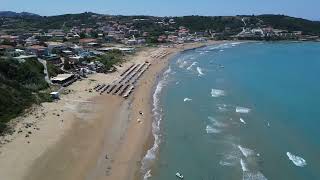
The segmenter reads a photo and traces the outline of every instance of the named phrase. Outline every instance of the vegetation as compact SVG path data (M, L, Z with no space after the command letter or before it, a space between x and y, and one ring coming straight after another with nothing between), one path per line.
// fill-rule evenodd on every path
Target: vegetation
M302 31L306 34L315 35L320 35L320 22L318 21L312 21L300 18L296 18L283 15L261 15L257 17L257 18L261 19L264 23L265 24L271 26L276 29L284 29L292 32L293 31Z
M23 110L29 107L33 104L42 102L44 100L48 100L48 96L44 93L39 92L49 87L46 82L44 78L43 69L43 65L35 59L23 62L13 59L0 59L0 82L1 80L0 89L0 134L4 132L7 128L7 122L11 119L17 116L23 112Z
M66 31L70 30L73 26L78 26L83 28L88 27L97 29L99 23L104 23L107 21L118 22L124 24L132 25L139 30L143 32L149 32L151 37L157 36L164 33L166 31L170 31L176 29L180 26L184 26L190 29L191 32L205 31L209 30L217 32L222 32L226 30L226 28L231 29L231 33L234 34L241 31L243 26L242 17L246 17L246 20L248 27L257 27L257 25L269 26L269 25L275 28L288 30L291 31L303 31L308 34L320 35L320 22L281 15L262 15L256 16L252 15L226 16L194 16L172 17L168 17L138 16L114 16L104 15L87 12L83 13L77 14L69 14L54 16L37 16L23 15L6 17L8 21L5 24L5 20L0 18L0 25L4 25L0 29L9 32L25 32L29 30L37 31L38 30L47 31L50 29L62 29ZM156 22L162 21L168 23L170 19L174 19L176 23L168 26L162 26ZM81 38L85 38L85 34L81 34Z
M62 74L63 72L62 70L53 64L51 63L47 63L47 68L49 76L50 77L54 77L58 75L58 74Z
M123 59L123 55L121 51L119 50L112 50L112 51L104 55L98 57L94 60L101 62L105 67L105 71L110 71L114 70L114 65L119 64Z
M185 16L183 17L176 17L175 20L177 25L180 26L184 26L188 28L193 32L211 30L218 32L223 32L226 28L230 28L231 29L235 32L239 32L241 31L241 27L243 27L243 24L240 18L236 17L222 16L211 17L205 16Z

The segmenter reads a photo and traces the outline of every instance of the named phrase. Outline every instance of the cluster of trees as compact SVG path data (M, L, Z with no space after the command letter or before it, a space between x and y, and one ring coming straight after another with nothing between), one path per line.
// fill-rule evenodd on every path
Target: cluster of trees
M283 15L261 15L256 17L260 19L264 22L264 24L272 26L274 28L278 29L282 29L290 31L303 31L303 33L311 35L320 35L320 22L318 21L312 21L300 18L296 18Z
M199 31L212 30L218 32L223 32L227 27L231 29L232 29L232 31L240 32L241 31L241 27L243 27L243 24L240 18L236 17L222 16L208 17L210 16L186 16L182 17L178 17L174 18L177 26L183 26L188 28L192 31L195 32Z
M94 60L101 62L105 67L105 72L112 71L116 70L114 66L122 62L123 60L123 53L119 50L113 50L108 53L104 55L98 57Z

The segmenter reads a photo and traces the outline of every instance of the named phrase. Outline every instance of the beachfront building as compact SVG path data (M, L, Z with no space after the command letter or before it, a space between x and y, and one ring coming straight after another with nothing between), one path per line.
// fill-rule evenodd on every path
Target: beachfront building
M51 78L52 83L57 84L63 85L64 84L69 82L73 80L75 76L73 75L75 74L59 74L58 76Z

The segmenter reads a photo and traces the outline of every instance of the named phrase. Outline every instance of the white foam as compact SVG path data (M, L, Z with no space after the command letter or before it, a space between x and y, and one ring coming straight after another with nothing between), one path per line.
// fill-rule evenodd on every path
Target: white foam
M251 172L247 171L243 173L243 180L267 180L267 179L262 173L258 171L256 172Z
M251 156L255 154L253 150L247 148L241 147L243 146L238 145L238 147L244 157L249 158L247 157Z
M243 172L249 171L249 170L247 166L247 165L243 159L241 157L240 161L241 167Z
M179 64L179 68L183 68L187 65L187 61L183 61L183 62Z
M218 104L217 107L220 112L224 112L228 111L227 106L226 104Z
M220 161L219 164L222 166L233 166L235 164L228 162L224 161Z
M218 51L222 52L225 50L222 49Z
M162 74L165 76L167 76L172 70L171 71L171 66L169 66L169 68Z
M223 123L218 121L214 118L210 116L208 116L208 118L212 124L213 126L218 127L224 127L227 125Z
M207 134L217 134L221 132L221 130L215 128L209 125L208 126L207 124L206 129Z
M143 179L146 180L150 178L151 176L152 178L151 171L150 169L149 171L146 171L148 172L144 175Z
M241 118L239 119L241 123L246 124L246 123L243 118Z
M244 107L236 107L236 111L237 113L241 113L245 114L250 112L251 110L251 109Z
M154 138L154 142L152 147L147 152L142 161L142 165L141 170L145 177L151 176L151 172L150 169L153 161L155 160L158 149L161 141L159 137L160 135L160 125L162 118L162 110L159 105L159 100L161 92L164 86L166 86L169 75L171 71L171 67L169 65L169 68L163 73L163 77L159 82L156 87L153 96L153 107L152 112L153 112L152 133Z
M211 96L214 97L218 97L225 96L225 91L224 90L216 89L212 89L211 92Z
M189 98L184 98L184 102L191 101L193 100Z
M291 160L296 166L301 167L303 167L307 165L306 160L301 157L291 154L293 153L288 152L286 153L290 161Z
M191 70L193 66L194 66L198 63L197 62L193 62L187 69L187 70Z
M199 75L197 76L203 76L204 74L201 68L199 67L197 67L197 70Z
M237 45L242 44L242 42L234 42L230 44L233 46L233 47Z

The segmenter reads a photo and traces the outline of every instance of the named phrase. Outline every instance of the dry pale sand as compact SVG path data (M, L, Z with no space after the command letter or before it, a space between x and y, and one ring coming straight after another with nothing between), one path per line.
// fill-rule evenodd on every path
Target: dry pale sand
M156 77L167 65L169 59L176 53L183 50L198 47L209 43L195 43L172 47L148 48L143 48L133 56L129 56L129 61L119 67L119 71L111 74L95 74L84 80L75 83L65 90L70 93L62 96L60 101L52 103L44 103L22 117L17 118L16 132L12 135L3 137L0 139L3 144L0 147L0 179L17 180L28 179L32 180L57 179L66 180L97 179L140 179L141 175L139 170L141 166L140 162L152 142L151 129L152 118L151 107L152 90L156 82ZM91 93L87 90L98 84L112 82L119 78L121 73L133 63L142 63L147 60L153 64L140 79L134 92L127 101L119 96L105 95L100 95L96 92Z

